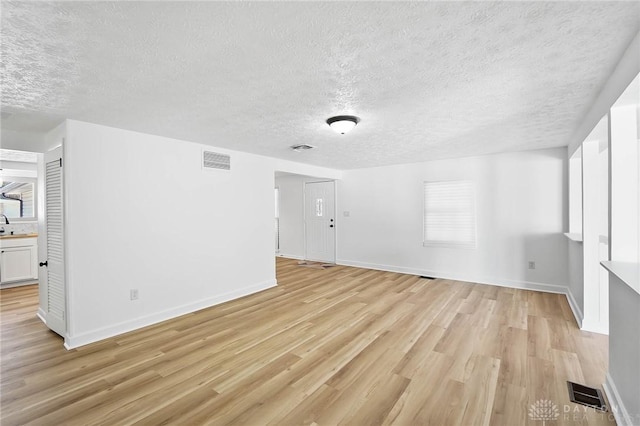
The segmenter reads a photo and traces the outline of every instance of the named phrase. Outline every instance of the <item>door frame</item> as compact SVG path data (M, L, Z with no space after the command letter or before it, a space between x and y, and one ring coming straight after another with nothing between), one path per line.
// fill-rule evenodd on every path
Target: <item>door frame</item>
M281 205L280 198L281 200L280 192L280 188L278 185L274 185L274 197L277 211L279 215L275 219L277 220L276 233L276 248L275 253L277 257L280 252L280 209Z
M303 182L303 218L304 230L303 234L304 252L304 259L308 260L307 249L307 184L320 183L333 183L333 208L334 228L333 257L332 263L336 263L337 257L337 245L338 235L337 231L338 227L337 212L337 187L335 179L322 179L320 180L311 180Z

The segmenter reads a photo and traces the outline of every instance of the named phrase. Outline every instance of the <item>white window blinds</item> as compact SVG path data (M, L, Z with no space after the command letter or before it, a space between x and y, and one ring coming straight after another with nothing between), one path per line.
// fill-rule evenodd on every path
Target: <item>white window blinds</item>
M475 197L475 184L470 181L443 181L441 182L424 182L424 212L423 245L428 246L450 247L455 248L476 248L476 220Z

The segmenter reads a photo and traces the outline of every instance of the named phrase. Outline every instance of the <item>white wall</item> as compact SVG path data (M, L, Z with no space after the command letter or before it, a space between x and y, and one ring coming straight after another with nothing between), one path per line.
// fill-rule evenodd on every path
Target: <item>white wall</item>
M338 258L339 263L471 281L565 292L568 281L567 240L561 233L567 226L568 210L567 183L567 152L565 148L551 149L437 161L405 165L345 171L344 178L338 185L339 203L337 218L339 227ZM423 180L473 180L477 185L477 250L428 247L422 247ZM536 270L528 270L528 261L536 261ZM350 216L344 217L344 211L348 211Z
M274 242L274 169L306 170L338 175L335 171L275 160L260 156L214 148L187 142L69 120L64 150L67 268L69 327L66 346L73 347L201 308L275 285ZM201 152L203 148L231 155L232 171L201 170ZM167 207L168 196L186 207L173 210ZM139 289L139 301L130 301L130 289Z
M9 149L44 153L47 149L47 142L45 132L40 133L34 132L17 131L5 129L0 129L0 146L5 149Z
M37 174L37 163L31 163L12 161L0 161L0 168L2 171L3 176L18 176L35 177ZM1 147L4 149L4 146Z
M583 210L582 187L582 150L580 147L569 159L568 165L569 169L569 233L578 234L582 235L583 231Z
M582 328L582 322L584 318L584 256L583 243L570 240L568 240L568 267L569 281L568 285L570 292L570 298L573 298L574 307L572 306L579 327Z
M287 176L277 176L275 180L275 185L279 188L280 198L280 249L278 255L286 257L303 259L304 255L304 207L303 203L304 197L304 184L305 180L304 176L291 175Z
M640 165L637 160L640 152L639 131L640 124L638 118L640 108L637 102L636 104L612 107L610 114L611 134L610 148L611 164L611 259L616 261L633 262L640 262L639 243L638 239L640 224L638 219L640 215ZM636 98L640 97L639 93Z

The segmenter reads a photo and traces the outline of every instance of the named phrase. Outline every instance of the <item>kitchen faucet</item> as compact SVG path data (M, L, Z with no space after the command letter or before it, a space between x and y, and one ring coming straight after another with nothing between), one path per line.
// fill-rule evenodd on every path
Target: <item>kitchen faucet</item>
M2 216L4 218L5 222L5 224L9 225L10 223L6 215L2 214L0 214L0 216Z

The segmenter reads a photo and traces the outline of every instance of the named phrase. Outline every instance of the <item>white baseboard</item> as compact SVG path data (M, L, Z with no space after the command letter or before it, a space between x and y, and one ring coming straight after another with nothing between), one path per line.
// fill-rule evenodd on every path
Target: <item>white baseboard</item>
M609 327L604 325L599 322L593 322L586 319L583 319L580 329L589 332L607 335L609 334Z
M394 266L392 265L385 265L339 259L336 263L340 265L351 266L393 272L402 273L415 275L437 277L437 278L475 283L520 289L539 291L553 293L567 294L569 290L565 285L532 282L526 281L508 280L490 277L474 277L454 273Z
M47 322L46 319L47 315L45 311L40 307L38 307L38 311L37 311L36 315L46 326Z
M619 394L611 376L607 372L603 387L609 402L610 410L613 414L618 426L633 426L632 420Z
M217 296L163 311L110 326L73 336L66 336L64 345L66 349L72 349L128 332L183 315L207 308L222 303L258 292L271 288L276 286L276 280L274 279L222 294Z
M582 329L583 323L583 314L573 294L569 288L567 288L567 292L566 294L567 300L575 318L577 324L580 329Z
M585 318L573 295L573 294L569 288L567 288L567 292L566 294L569 305L573 313L576 320L578 326L581 330L601 334L608 335L609 331L608 326L604 325L599 322L592 322Z
M297 260L304 260L304 256L294 255L287 254L281 253L277 253L276 256L279 257L287 258Z

